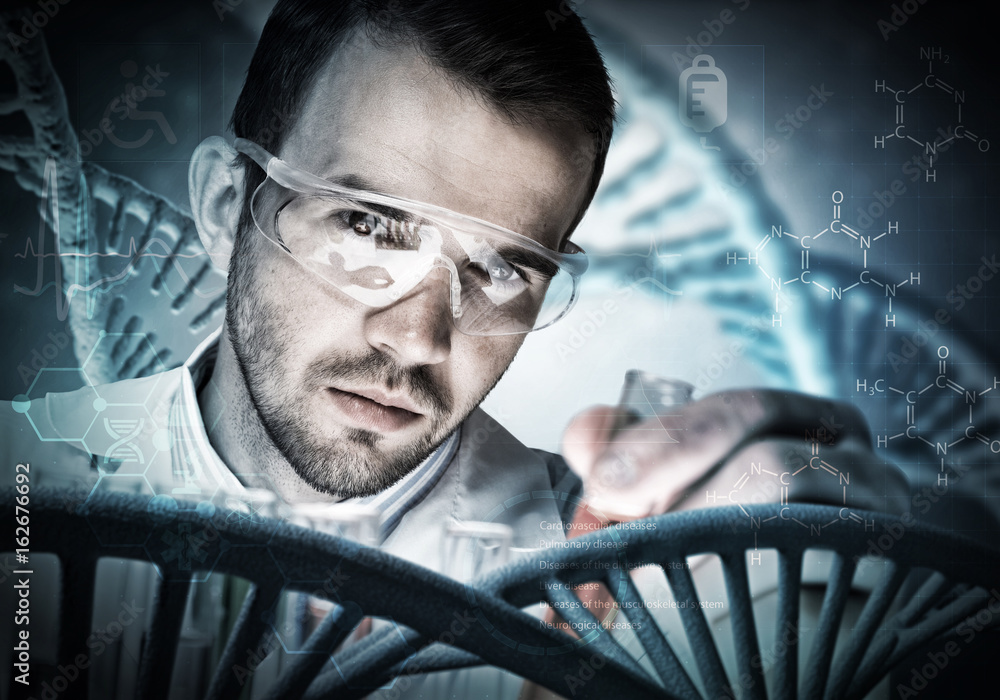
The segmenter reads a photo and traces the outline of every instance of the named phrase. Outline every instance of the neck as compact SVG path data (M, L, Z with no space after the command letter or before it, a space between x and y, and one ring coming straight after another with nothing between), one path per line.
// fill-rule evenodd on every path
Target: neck
M255 488L264 488L274 492L287 503L329 501L337 499L313 488L300 478L284 456L270 438L252 401L235 352L225 330L220 336L217 361L211 377L198 394L200 410L210 443L222 460L244 485Z

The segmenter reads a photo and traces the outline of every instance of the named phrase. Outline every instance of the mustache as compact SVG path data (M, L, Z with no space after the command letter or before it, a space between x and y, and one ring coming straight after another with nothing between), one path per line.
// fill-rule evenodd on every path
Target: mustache
M409 368L401 367L384 353L375 350L364 355L327 357L315 360L306 367L305 374L307 380L321 384L332 384L342 380L379 386L391 391L401 388L407 391L414 400L442 415L449 413L452 407L450 397L437 385L426 366L418 366Z

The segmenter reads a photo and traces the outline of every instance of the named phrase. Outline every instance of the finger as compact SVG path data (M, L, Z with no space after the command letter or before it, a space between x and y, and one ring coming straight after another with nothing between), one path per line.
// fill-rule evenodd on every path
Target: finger
M571 422L564 434L563 454L570 466L584 480L584 493L590 507L604 519L616 521L630 520L652 514L649 503L646 499L650 493L640 488L635 489L621 488L620 483L627 480L632 486L639 486L639 480L632 478L624 479L618 470L622 468L620 462L611 467L604 466L596 477L594 471L598 460L608 455L610 445L614 456L618 454L614 448L619 445L619 438L611 433L622 413L619 407L595 406L577 415ZM658 465L662 452L658 449L642 456L644 469L648 463ZM621 452L624 459L632 459L628 454ZM651 441L643 448L648 452ZM639 455L632 445L632 454Z
M686 448L664 432L665 440L656 441L648 437L641 442L616 441L611 448L605 451L594 465L585 484L585 492L590 503L604 512L616 514L618 520L644 517L664 512L669 509L669 505L679 499L692 484L702 479L713 463L700 455L699 451Z
M784 470L778 478L788 483L786 501L821 503L857 509L879 511L899 514L906 510L910 489L905 475L895 464L874 452L864 440L846 437L832 445L811 441L785 439L760 443L760 447L769 447L778 458L775 463Z
M682 446L681 452L697 452L703 461L719 464L742 446L762 439L785 437L813 440L830 445L849 437L870 445L870 433L863 415L849 404L792 392L756 389L731 391L710 395L671 414L665 414L621 432L620 440L633 444L675 441Z
M581 415L566 434L577 451L569 461L582 465L577 471L584 477L586 498L593 506L619 520L643 517L667 510L662 504L676 501L690 484L701 478L725 457L746 431L746 415L736 415L723 399L717 398L704 403L692 404L623 429L611 437L609 427L620 412L610 408L594 409Z
M798 437L818 436L821 442L833 443L848 435L858 438L871 438L867 423L860 411L851 404L795 392L766 389L754 389L724 392L707 396L700 401L690 405L691 410L700 414L724 411L742 427L748 435L755 437L764 435Z
M897 466L872 452L862 441L845 439L833 446L787 438L761 441L741 448L720 470L709 479L692 484L670 507L674 509L702 508L716 506L745 506L749 504L805 502L844 506L848 508L896 513L905 512L910 493L905 476ZM666 505L659 501L653 507L662 508Z
M570 466L586 483L592 467L597 458L607 447L612 425L620 412L613 407L601 405L592 407L576 415L570 422L563 435L562 453Z
M620 502L619 508L625 507L623 501L631 499L635 504L635 511L648 511L652 502L671 501L692 483L704 477L724 462L745 438L752 425L760 421L764 411L758 406L738 406L736 399L715 397L685 406L682 410L658 416L622 430L592 464L587 484L592 492L599 491L601 498Z
M593 459L592 455L599 444L590 443L586 485L588 496L595 505L605 510L635 517L664 512L677 506L696 485L703 484L730 462L736 454L762 440L791 440L801 446L805 437L829 446L851 443L855 451L864 451L870 444L870 436L864 418L853 406L797 393L768 390L742 390L711 395L670 414L665 414L621 431L607 449Z

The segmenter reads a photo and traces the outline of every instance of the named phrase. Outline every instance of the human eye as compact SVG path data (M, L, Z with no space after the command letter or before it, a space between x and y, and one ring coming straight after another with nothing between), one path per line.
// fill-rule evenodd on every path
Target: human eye
M355 209L343 208L334 213L338 228L342 231L345 243L352 241L366 246L374 245L376 249L391 251L415 251L420 249L422 239L420 222L413 220L404 214L396 215L395 210L381 211L374 205Z
M296 233L301 239L323 240L331 243L342 244L351 241L359 242L378 236L385 228L384 220L380 215L353 201L319 196L306 196L295 199L284 208L281 215L281 224L288 234Z
M523 286L531 282L530 273L525 269L505 259L496 253L471 262L469 268L484 286L495 286L505 287Z
M370 213L361 211L351 211L346 214L347 224L356 234L366 236L372 234L378 227L380 222L377 217Z
M524 269L506 260L499 256L496 256L488 263L487 270L491 279L497 282L511 282L519 280L528 281L529 273Z
M341 228L347 232L363 237L378 235L385 227L381 217L368 211L358 210L338 210L331 217L338 222Z
M491 266L496 270L491 270L491 277L502 281L513 279L515 274L521 280L532 285L543 285L549 282L558 272L558 266L554 263L540 255L525 249L514 247L500 247L494 251L490 258L495 263Z

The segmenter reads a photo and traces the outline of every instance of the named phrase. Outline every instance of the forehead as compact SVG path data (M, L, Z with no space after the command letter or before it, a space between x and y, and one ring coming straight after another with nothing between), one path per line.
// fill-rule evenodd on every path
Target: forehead
M278 155L294 166L326 178L357 177L382 193L427 202L517 231L555 250L577 215L586 195L593 159L592 138L576 125L514 125L487 107L481 97L454 82L409 45L382 49L358 37L336 52L318 74Z

